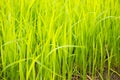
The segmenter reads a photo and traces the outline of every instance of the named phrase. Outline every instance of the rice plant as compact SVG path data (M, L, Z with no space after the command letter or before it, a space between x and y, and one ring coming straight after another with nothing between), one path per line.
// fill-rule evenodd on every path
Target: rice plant
M0 80L120 80L120 22L120 0L0 0Z

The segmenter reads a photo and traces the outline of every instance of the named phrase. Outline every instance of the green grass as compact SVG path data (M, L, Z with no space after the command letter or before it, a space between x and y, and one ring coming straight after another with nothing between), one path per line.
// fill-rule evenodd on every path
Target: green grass
M115 73L120 76L119 71L120 73L120 30L120 1L118 0L0 0L0 80L67 80L65 79L71 80L73 75L78 76L83 79L81 80L86 80L87 76L88 76L93 80L98 72L101 80L103 80L104 67L107 67L108 71L108 80L110 79L110 72L111 70ZM119 70L118 72L113 69L117 67Z

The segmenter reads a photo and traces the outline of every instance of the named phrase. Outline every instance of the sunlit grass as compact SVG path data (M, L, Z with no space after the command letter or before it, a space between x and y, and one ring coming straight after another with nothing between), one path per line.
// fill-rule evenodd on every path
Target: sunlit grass
M108 75L108 80L110 79L111 71L120 77L119 71L114 70L116 67L120 69L120 40L120 8L119 10L120 4L120 0L106 0L108 1L100 0L6 0L0 0L0 79L7 80L71 80L75 76L79 77L83 80L85 80L88 78L94 80L97 74L100 76L101 80L105 79L104 78L104 68L107 67Z

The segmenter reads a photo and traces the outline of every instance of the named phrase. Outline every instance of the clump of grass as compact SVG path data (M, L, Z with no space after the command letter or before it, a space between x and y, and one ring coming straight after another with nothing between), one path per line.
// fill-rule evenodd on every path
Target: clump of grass
M92 1L84 0L60 0L62 1L56 0L8 0L6 4L6 0L1 0L0 3L0 79L7 80L65 80L70 80L74 78L80 78L84 80L88 78L94 80L98 75L101 80L105 79L104 78L104 71L107 70L108 79L110 79L111 70L119 76L119 71L112 70L116 67L119 68L120 57L120 31L119 33L120 27L120 4L119 0L113 1L115 0L106 0L108 1L100 0L90 0Z

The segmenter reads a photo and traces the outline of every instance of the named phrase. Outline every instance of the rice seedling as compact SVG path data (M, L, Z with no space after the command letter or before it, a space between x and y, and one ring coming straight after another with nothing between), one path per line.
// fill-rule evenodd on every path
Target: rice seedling
M105 0L107 1L101 0L0 0L0 80L119 80L120 78L120 38L120 8L119 10L120 4L120 0Z

